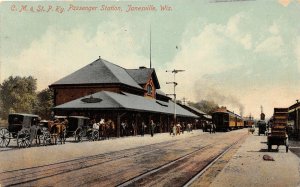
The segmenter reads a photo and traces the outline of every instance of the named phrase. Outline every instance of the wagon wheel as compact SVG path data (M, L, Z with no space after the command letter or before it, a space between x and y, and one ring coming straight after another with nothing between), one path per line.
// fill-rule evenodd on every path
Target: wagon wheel
M30 132L27 130L22 130L18 132L17 139L17 144L19 148L25 148L30 146L31 145L30 138Z
M285 142L286 148L286 153L288 153L288 152L289 148L288 150L289 146L288 140L287 138Z
M51 143L51 135L49 131L42 131L42 135L41 133L40 138L41 142L42 140L41 144L44 146L45 146Z
M92 140L95 141L99 139L99 131L97 130L93 130L92 133Z
M61 133L58 137L58 141L62 144L64 144L66 139L66 129L64 129L62 133L62 135Z
M9 129L4 128L0 130L0 146L3 147L7 147L9 145L10 141L10 134L8 130Z
M79 128L75 131L74 135L75 133L75 141L77 142L81 142L82 141L83 131L81 128Z
M88 129L86 135L86 136L89 141L93 141L93 130L92 129Z
M269 142L268 147L268 152L270 152L272 147L272 146Z

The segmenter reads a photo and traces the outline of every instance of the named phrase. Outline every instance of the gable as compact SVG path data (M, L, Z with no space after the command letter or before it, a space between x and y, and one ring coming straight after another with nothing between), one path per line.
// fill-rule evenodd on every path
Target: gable
M152 79L153 83L155 87L155 89L160 89L160 87L156 74L155 69L151 68L141 68L139 69L128 69L126 70L131 77L140 85L143 87Z

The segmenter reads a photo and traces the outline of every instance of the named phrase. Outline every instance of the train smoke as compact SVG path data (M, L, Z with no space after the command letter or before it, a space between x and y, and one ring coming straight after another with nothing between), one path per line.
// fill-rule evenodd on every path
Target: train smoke
M244 105L240 102L238 98L237 98L231 94L227 93L222 89L219 87L215 85L205 82L198 81L195 86L196 98L197 101L204 100L214 101L214 102L220 106L221 105L227 106L227 110L228 109L232 111L233 109L229 107L238 108L239 112L239 113L242 117L244 113ZM238 111L235 111L235 113L238 113Z

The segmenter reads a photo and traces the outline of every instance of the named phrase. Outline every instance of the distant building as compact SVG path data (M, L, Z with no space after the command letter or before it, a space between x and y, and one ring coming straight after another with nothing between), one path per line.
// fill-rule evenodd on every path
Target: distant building
M161 91L159 82L156 74L155 69L142 67L138 69L126 69L100 58L69 75L53 83L49 87L54 90L54 103L55 107L53 109L56 115L83 115L98 120L101 118L112 119L117 125L116 135L120 137L120 123L125 120L130 124L135 123L139 128L143 121L147 125L152 118L157 125L156 132L163 132L168 131L173 120L174 108L174 102ZM176 110L177 116L179 121L194 122L198 116L177 105Z
M297 137L298 139L300 136L300 101L299 103L297 99L297 102L289 107L288 109L289 115L288 123L291 128L292 126L292 135Z

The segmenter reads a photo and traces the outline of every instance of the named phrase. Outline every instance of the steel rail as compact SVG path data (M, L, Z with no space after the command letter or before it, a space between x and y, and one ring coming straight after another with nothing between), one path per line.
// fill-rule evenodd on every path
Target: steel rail
M196 180L201 176L215 163L230 150L231 150L233 146L234 146L242 139L244 138L242 138L238 140L229 146L223 151L219 154L212 160L200 171L188 181L182 186L184 187L188 187L196 181L194 180Z

